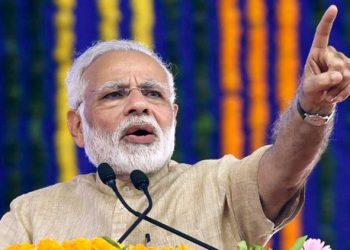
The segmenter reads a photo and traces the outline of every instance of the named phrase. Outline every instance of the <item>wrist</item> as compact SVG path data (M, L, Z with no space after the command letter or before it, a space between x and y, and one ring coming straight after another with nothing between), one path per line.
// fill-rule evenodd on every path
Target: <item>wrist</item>
M318 101L314 101L315 98L308 97L303 94L303 92L299 92L297 96L297 101L305 112L309 114L318 114L322 116L326 116L331 114L331 113L335 111L336 103L328 102L325 98L325 97L318 98L317 97Z
M307 123L313 126L317 126L318 127L323 126L330 122L333 118L335 114L335 109L333 106L332 109L328 112L330 113L325 114L324 112L316 113L311 113L305 110L302 105L299 99L296 102L296 108L301 118Z

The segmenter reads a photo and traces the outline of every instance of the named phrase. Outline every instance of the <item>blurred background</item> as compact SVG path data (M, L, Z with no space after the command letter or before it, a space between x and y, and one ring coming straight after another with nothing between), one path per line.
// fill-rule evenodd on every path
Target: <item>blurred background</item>
M65 75L73 59L97 40L121 39L135 39L154 49L171 65L175 78L180 110L178 121L176 151L174 157L177 161L191 163L208 158L218 158L228 153L243 157L261 146L271 142L271 129L280 111L285 110L295 93L316 26L326 8L331 4L336 4L340 10L331 35L330 44L350 56L350 1L304 0L101 0L57 0L53 1L35 0L0 0L0 211L1 215L8 211L10 201L19 195L61 181L67 181L77 174L95 171L86 158L83 151L75 147L66 128L67 100L65 90ZM350 249L350 172L347 168L350 162L350 100L338 105L335 129L329 146L321 161L311 176L307 185L307 198L304 210L298 218L272 239L271 246L275 249L288 249L297 237L306 234L311 237L322 238L335 249Z

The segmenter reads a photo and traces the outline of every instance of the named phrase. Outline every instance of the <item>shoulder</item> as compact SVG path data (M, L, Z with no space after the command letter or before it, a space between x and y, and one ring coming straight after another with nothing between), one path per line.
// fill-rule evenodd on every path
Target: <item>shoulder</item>
M67 182L63 182L59 183L43 188L24 194L18 197L11 202L11 209L15 209L20 207L29 205L29 203L32 208L34 204L38 205L44 203L53 203L57 200L68 199L77 197L77 194L87 189L92 189L96 188L96 174L95 173L91 174L81 175L76 176L73 180Z

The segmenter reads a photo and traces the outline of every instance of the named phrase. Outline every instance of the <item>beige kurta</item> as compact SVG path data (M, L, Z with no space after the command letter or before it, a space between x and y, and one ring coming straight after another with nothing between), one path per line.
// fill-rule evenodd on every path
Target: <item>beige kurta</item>
M207 160L199 162L192 166L172 161L160 171L150 175L150 192L153 198L154 205L149 216L184 232L220 249L236 249L237 242L245 240L251 243L264 243L279 229L294 217L301 207L304 200L304 192L301 192L292 199L286 207L275 225L265 217L260 203L257 184L257 174L259 160L268 147L264 147L242 160L238 160L231 155L227 155L218 160ZM112 190L103 184L95 174L77 176L72 182L61 183L23 195L13 201L11 205L11 211L5 215L0 222L0 249L4 249L8 245L21 242L27 242L36 243L44 238L51 238L60 241L81 237L92 238L98 236L109 236L117 240L134 221L136 217L126 210L115 196ZM149 245L159 246L176 245L182 242L188 245L195 246L183 239L153 225L143 220L126 240L126 244L144 243L146 233L150 234L151 241ZM142 192L133 188L130 183L118 182L120 192L129 205L139 211L143 211L147 206L147 201Z

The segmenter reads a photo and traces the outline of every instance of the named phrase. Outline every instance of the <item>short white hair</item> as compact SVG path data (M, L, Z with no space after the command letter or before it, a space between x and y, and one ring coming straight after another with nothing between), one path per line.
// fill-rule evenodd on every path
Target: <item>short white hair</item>
M85 91L86 85L87 85L82 76L86 68L87 68L100 56L108 52L113 51L135 51L143 53L151 57L158 62L165 71L167 75L170 92L170 102L173 104L175 101L175 96L174 79L172 74L169 69L169 65L164 62L159 55L158 55L150 49L139 43L131 40L112 40L108 41L100 41L96 43L75 59L71 68L67 75L67 79L66 80L67 84L68 98L70 108L77 109L83 101L83 95Z

